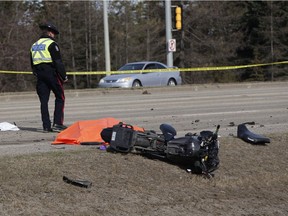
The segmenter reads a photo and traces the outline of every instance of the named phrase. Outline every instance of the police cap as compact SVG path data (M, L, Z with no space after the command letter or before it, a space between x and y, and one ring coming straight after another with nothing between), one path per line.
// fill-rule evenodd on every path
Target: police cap
M53 23L49 22L44 22L46 23L41 23L39 26L40 29L42 30L46 29L50 31L51 31L57 35L58 33L59 35L59 32L57 28Z

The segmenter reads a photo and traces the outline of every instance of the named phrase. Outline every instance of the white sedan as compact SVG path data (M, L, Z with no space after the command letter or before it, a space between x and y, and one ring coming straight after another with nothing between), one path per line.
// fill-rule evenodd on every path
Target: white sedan
M136 87L169 86L174 86L182 84L182 80L179 71L175 68L175 70L167 72L149 72L125 73L110 75L106 76L99 81L98 87L107 88L127 88ZM169 68L165 64L158 62L147 61L143 62L135 62L126 64L117 71L145 70L164 69Z

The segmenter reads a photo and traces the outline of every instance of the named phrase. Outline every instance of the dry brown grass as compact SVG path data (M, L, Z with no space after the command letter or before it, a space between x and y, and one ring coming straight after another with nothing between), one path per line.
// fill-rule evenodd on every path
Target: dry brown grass
M211 180L190 174L181 169L177 166L160 161L148 159L138 155L130 154L126 155L109 153L99 150L94 147L84 147L74 151L65 151L60 149L56 152L12 157L5 156L0 158L1 181L0 192L0 215L113 215L229 215L288 215L287 201L288 197L288 173L287 163L288 159L287 148L288 134L274 134L270 136L272 143L266 146L254 146L232 137L220 138L221 144L220 156L221 162L221 168L215 172L216 176ZM92 187L87 189L74 186L62 181L63 175L92 181Z

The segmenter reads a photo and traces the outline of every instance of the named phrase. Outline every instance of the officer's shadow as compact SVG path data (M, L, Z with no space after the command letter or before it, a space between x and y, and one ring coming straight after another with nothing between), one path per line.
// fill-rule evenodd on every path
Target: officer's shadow
M43 130L39 128L25 127L23 127L19 126L21 127L18 126L19 129L24 131L35 132L43 132Z

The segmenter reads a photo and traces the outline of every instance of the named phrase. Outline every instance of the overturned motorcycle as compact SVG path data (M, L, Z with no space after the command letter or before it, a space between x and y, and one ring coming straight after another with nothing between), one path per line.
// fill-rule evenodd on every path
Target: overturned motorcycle
M124 153L135 152L144 155L154 157L172 162L184 168L188 171L197 174L202 174L209 178L214 176L213 172L219 167L219 156L218 158L219 146L218 133L220 125L217 126L215 132L209 131L201 131L199 135L195 134L189 133L182 137L176 138L177 131L170 125L166 124L161 124L160 127L162 134L158 134L154 131L149 130L143 131L138 131L134 130L132 125L125 124L121 122L119 124L115 125L111 128L106 128L101 132L101 136L104 141L110 144L109 149L111 151Z

